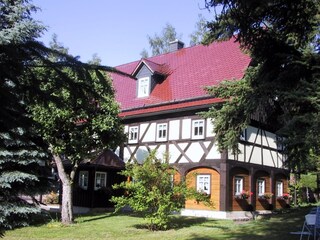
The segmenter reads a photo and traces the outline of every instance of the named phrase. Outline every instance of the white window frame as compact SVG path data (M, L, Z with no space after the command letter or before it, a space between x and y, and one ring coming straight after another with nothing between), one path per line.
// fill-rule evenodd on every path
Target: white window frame
M257 182L257 190L258 196L263 196L265 193L265 185L266 187L265 181L266 183L265 179L258 179Z
M192 139L203 139L205 135L205 120L203 119L196 119L198 120L193 120L192 123Z
M138 98L147 97L149 96L150 92L150 78L148 77L142 77L144 78L139 78L138 81Z
M211 175L209 174L198 174L197 177L197 185L196 185L198 193L199 192L204 192L209 195L211 192Z
M128 130L128 143L138 143L138 141L139 127L137 126L130 126Z
M235 193L236 197L237 195L241 195L241 194L243 190L243 184L244 180L243 177L235 176L234 182L235 186L234 184L235 189Z
M276 181L276 196L279 197L283 196L283 181Z
M88 184L89 172L87 171L79 171L79 178L78 183L79 187L85 190L89 189L88 188Z
M168 124L166 123L159 123L158 125L157 123L156 137L156 141L165 141L167 140L168 132Z
M103 187L106 187L107 179L107 173L105 172L101 172L97 171L95 174L95 180L94 189L97 190ZM103 179L102 177L103 175Z

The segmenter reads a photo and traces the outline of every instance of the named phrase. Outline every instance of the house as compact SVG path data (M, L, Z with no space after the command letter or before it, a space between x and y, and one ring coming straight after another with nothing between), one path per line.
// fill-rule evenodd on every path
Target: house
M192 200L187 200L182 214L225 218L228 212L251 210L266 210L274 208L281 208L286 206L285 196L288 191L288 172L284 167L285 158L281 151L281 147L277 140L276 134L254 121L242 134L239 145L241 153L234 155L229 151L218 152L213 131L214 120L200 117L197 113L208 110L209 107L221 100L208 95L203 87L219 84L222 80L236 80L242 78L251 61L250 57L241 51L238 44L233 39L224 42L214 43L208 46L200 45L184 48L182 42L178 41L171 42L171 51L165 54L143 59L118 66L117 69L126 73L131 76L126 76L115 73L111 74L116 92L116 98L120 105L122 117L128 139L118 151L119 156L125 161L135 161L142 162L151 150L156 149L159 158L165 153L169 154L170 163L176 171L175 178L189 178L188 185L209 194L215 205L214 210Z
M125 164L113 151L105 149L96 156L92 158L83 160L79 165L75 175L73 191L73 206L84 208L81 211L100 208L104 209L109 207L113 207L115 205L109 201L113 195L114 196L121 195L122 191L112 189L113 185L124 181L126 178L119 174L125 167ZM63 163L67 172L71 172L71 162L65 159ZM62 187L59 183L57 187L62 192ZM59 197L59 202L61 203L62 194Z

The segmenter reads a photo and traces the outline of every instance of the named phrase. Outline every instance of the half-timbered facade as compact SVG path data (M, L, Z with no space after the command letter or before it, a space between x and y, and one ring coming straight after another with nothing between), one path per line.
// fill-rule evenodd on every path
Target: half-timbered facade
M277 136L273 133L254 123L244 131L240 138L239 148L242 152L234 156L230 151L219 152L213 131L214 119L203 119L198 113L207 110L212 105L222 100L208 96L203 87L219 84L222 80L236 80L242 78L245 70L249 66L251 59L239 49L239 45L232 40L226 42L214 43L208 46L199 45L194 47L184 48L182 43L178 41L172 42L173 50L169 53L118 66L117 69L131 75L126 76L113 73L112 77L117 99L121 108L121 115L128 138L126 143L118 149L119 156L125 161L135 161L142 163L151 150L156 149L159 159L165 154L169 154L169 161L176 170L176 178L180 179L184 178L189 186L209 194L215 205L214 210L192 200L186 201L184 213L194 215L224 217L226 212L255 209L259 210L283 207L282 195L287 192L287 180L288 174L284 167L284 157L281 153L281 147L277 142ZM248 198L244 200L243 191L253 192ZM267 199L268 193L273 193L272 197Z

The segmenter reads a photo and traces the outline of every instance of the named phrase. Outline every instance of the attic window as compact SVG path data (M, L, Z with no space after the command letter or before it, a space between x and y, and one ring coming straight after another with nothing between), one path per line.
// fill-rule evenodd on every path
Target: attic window
M150 92L150 79L149 77L146 77L138 79L138 95L139 99L141 97L145 97L149 96Z

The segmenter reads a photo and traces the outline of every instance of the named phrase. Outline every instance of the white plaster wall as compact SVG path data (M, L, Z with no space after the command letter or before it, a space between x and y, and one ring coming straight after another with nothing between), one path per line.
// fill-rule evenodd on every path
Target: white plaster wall
M191 119L183 119L182 122L182 139L190 139L191 137Z
M177 140L179 139L180 127L180 120L174 120L169 122L169 140Z
M205 121L207 121L206 132L206 136L209 137L213 137L214 135L213 130L214 124L213 126L212 120L213 119L209 118Z
M275 149L277 148L276 141L276 135L270 132L266 131L265 132L266 138L264 135L263 139L263 143L261 143L265 146L268 146L272 148L276 148Z
M189 158L194 162L199 162L204 152L202 148L198 142L193 142L188 149L186 153Z
M263 152L264 153L263 162L264 165L275 167L276 165L276 163L277 159L275 158L274 157L272 153L274 151L267 150L269 149L264 149Z
M221 154L218 150L218 147L216 143L212 146L212 147L207 156L206 155L206 159L219 159L221 158ZM207 148L208 146L210 143L211 142L206 142L205 144Z
M180 152L174 144L169 144L169 163L174 163L180 155Z
M158 159L165 160L166 148L166 146L165 145L161 145L157 150L157 152L156 156Z
M261 164L262 163L261 158L261 148L259 147L254 147L254 148L250 146L250 151L248 148L248 152L246 154L249 159L250 155L251 155L250 163L259 164ZM253 148L253 153L252 151ZM252 156L251 154L252 152Z
M262 136L258 136L256 140L257 130L258 129L250 126L249 126L246 131L247 131L247 135L248 141L252 143L256 141L257 144L261 144L261 137ZM259 130L259 135L260 135L260 131Z
M130 158L130 153L127 148L124 148L124 154L123 152L124 157L123 158L124 162L128 162Z
M142 140L144 142L154 142L156 138L156 123L151 123L149 128L146 134ZM147 125L142 127L144 128L141 132L142 135L144 133L146 128L149 125L147 124L141 124L141 126L143 125Z

